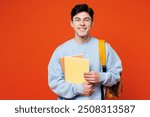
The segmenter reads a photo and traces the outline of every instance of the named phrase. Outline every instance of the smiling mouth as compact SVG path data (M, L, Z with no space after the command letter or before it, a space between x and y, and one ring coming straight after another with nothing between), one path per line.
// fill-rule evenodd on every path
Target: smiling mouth
M78 30L83 31L84 31L88 28L78 28Z

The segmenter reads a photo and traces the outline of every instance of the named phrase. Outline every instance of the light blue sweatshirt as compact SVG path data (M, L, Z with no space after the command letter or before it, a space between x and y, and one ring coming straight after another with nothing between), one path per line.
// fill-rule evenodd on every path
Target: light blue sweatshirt
M118 56L112 47L107 42L105 45L106 49L107 65L107 72L105 73L102 72L102 69L99 58L98 39L91 37L89 41L86 43L82 44L78 44L74 39L70 39L70 40L64 43L57 48L56 49L53 54L49 63L48 68L48 83L53 92L54 92L58 95L58 99L62 99L81 100L101 100L101 90L100 88L102 83L105 87L108 83L111 85L113 85L117 83L120 79L120 74L122 71L122 66L120 58ZM89 59L90 65L90 71L94 71L99 72L100 76L100 81L99 83L94 85L94 93L90 96L81 96L81 95L83 91L82 84L75 84L69 83L65 81L64 74L61 68L61 66L59 60L61 58L65 56L67 56L80 55L78 54L83 54L84 58L85 58Z

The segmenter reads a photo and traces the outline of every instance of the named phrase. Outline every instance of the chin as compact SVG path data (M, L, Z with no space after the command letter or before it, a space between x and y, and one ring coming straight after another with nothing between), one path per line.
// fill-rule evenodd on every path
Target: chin
M87 34L79 34L80 37L87 37Z
M83 39L85 39L89 36L85 35L83 36L79 36Z

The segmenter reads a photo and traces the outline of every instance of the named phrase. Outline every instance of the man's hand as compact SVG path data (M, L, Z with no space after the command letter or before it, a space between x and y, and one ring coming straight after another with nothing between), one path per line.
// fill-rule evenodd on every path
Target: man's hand
M93 85L87 82L83 82L85 83L82 83L83 89L83 94L82 95L86 96L90 96L94 91Z
M90 83L95 84L99 83L100 79L100 74L98 72L92 71L90 72L85 72L84 75L85 80Z

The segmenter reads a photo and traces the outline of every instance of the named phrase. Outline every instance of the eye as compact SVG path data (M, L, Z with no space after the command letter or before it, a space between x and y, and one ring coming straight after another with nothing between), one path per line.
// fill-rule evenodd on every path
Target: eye
M75 21L80 21L80 19L75 19Z
M87 21L91 21L88 19L84 20Z
M85 21L89 21L87 22L92 21L88 18L86 18Z
M80 21L80 18L76 17L75 16L74 21Z

